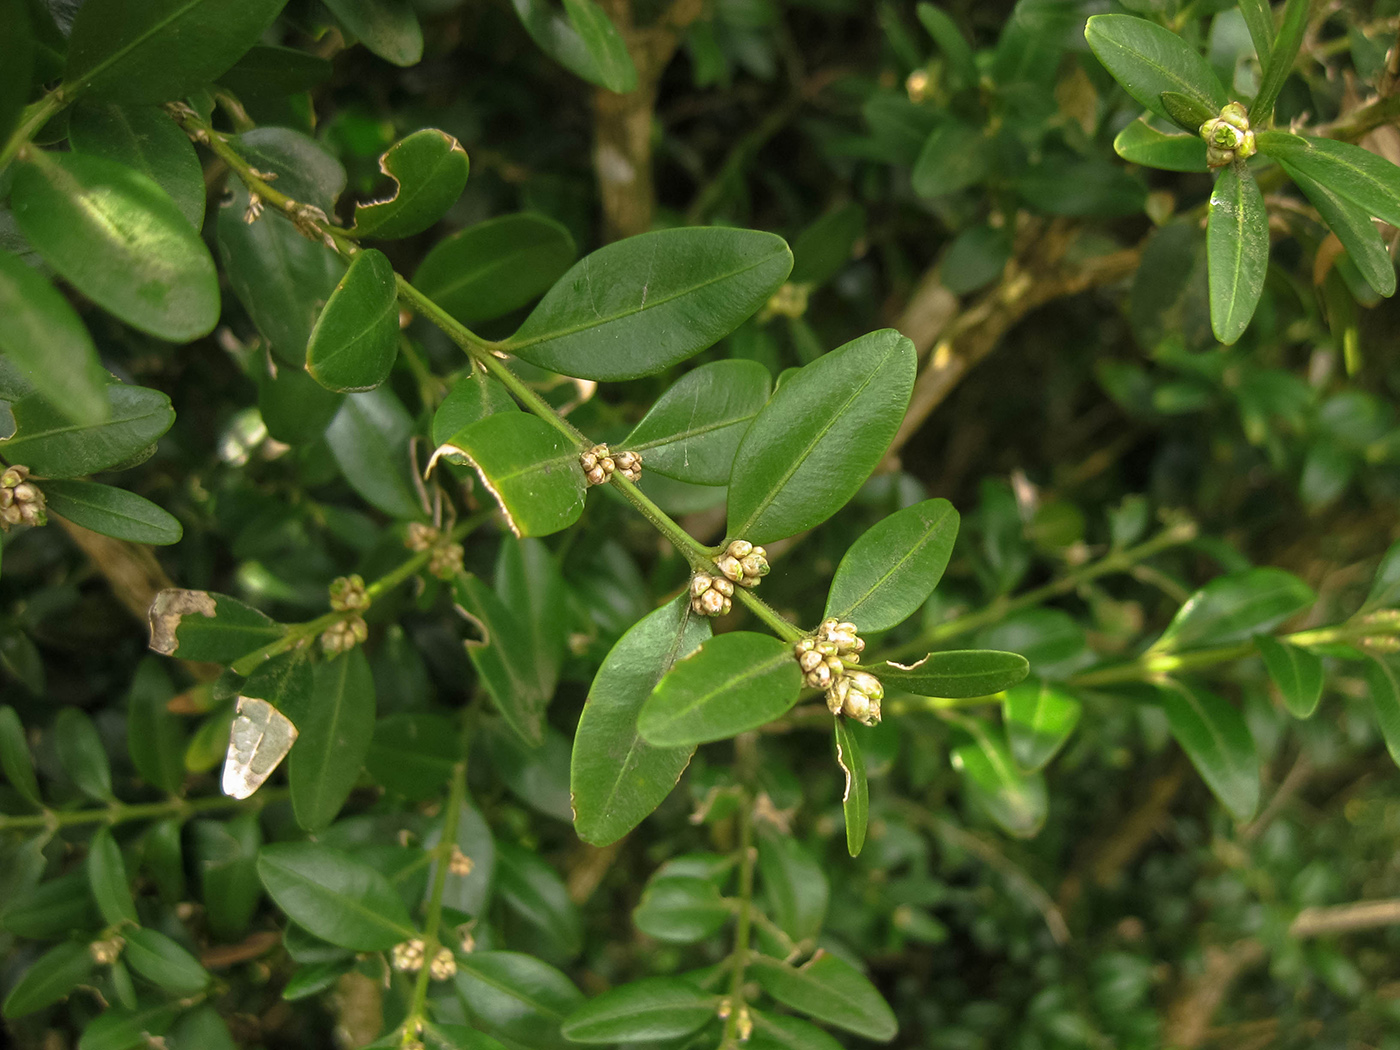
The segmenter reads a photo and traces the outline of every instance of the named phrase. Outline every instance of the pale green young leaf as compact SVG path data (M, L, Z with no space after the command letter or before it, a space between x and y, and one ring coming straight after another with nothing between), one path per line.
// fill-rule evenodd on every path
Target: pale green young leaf
M1002 734L981 718L966 717L957 720L963 736L950 753L951 764L963 777L969 800L1009 834L1022 838L1034 837L1044 824L1048 810L1047 790L1043 776L1037 772L1026 772L1018 767Z
M1255 642L1270 676L1283 698L1286 707L1295 718L1306 719L1314 713L1320 700L1324 684L1324 670L1321 658L1310 651L1280 641L1268 635L1258 635Z
M1259 755L1243 715L1224 698L1179 681L1169 681L1158 688L1171 732L1215 795L1237 820L1248 821L1257 809L1260 791Z

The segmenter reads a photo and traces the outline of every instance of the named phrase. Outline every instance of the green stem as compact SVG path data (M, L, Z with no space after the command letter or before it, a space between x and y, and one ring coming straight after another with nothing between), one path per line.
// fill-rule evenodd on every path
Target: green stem
M0 172L4 171L20 152L53 116L62 110L68 103L61 88L49 93L28 106L23 111L19 123L0 152Z
M103 807L63 812L45 809L41 814L17 816L0 815L0 832L28 830L45 830L53 832L62 828L92 824L105 824L109 826L136 820L156 820L174 817L184 820L199 814L249 806L260 807L272 800L287 797L287 790L262 790L251 800L217 796L193 800L173 799L162 802L132 804L116 803Z
M746 792L739 809L740 833L740 863L736 929L734 950L731 955L731 978L728 999L728 1009L721 1048L741 1046L744 1041L739 1026L745 1010L743 989L750 948L755 855L753 844L752 799Z
M756 616L785 641L794 642L804 637L804 632L788 621L750 590L736 588L736 597Z
M687 533L634 484L619 473L613 474L609 484L657 528L685 557L695 570L714 572L713 552L702 545Z

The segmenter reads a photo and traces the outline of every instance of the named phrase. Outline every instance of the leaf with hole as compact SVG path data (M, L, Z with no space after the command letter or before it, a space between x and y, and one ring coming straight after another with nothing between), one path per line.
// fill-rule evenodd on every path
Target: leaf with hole
M353 231L356 235L381 239L399 239L422 232L437 222L459 198L466 183L469 169L469 156L455 138L440 130L427 128L415 132L396 143L380 159L380 171L395 182L392 195L382 200L356 205Z
M1017 653L979 649L934 652L912 665L901 665L891 662L872 668L888 688L901 690L918 695L957 699L992 695L1008 688L1023 680L1029 672L1029 664L1025 657Z
M854 724L846 717L836 717L834 725L836 760L845 777L842 802L848 853L853 857L858 856L863 847L867 831L869 815L868 784L864 757Z
M150 648L157 653L185 660L228 664L281 637L284 627L259 611L231 597L210 592L171 588L159 592L149 611Z

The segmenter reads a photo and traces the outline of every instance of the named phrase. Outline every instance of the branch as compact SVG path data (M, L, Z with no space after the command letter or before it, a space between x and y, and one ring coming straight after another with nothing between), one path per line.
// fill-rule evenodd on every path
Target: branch
M1400 924L1400 898L1387 900L1363 901L1333 906L1304 908L1289 926L1289 934L1298 939L1302 939L1387 925Z

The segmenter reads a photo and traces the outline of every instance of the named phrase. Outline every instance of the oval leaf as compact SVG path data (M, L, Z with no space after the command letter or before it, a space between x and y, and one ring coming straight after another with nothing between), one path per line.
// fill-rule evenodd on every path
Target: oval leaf
M468 178L469 160L467 153L455 138L442 131L430 128L417 131L396 143L380 158L380 170L395 182L394 194L386 199L356 206L353 234L384 239L398 239L422 232L437 222L459 198Z
M872 983L856 969L839 957L821 951L808 963L798 969L767 956L757 955L750 959L749 972L761 987L779 1002L823 1022L874 1040L889 1041L897 1033L897 1023L893 1012Z
M680 1038L697 1030L716 1015L719 997L703 991L686 981L672 977L653 977L639 980L610 990L590 1000L570 1014L562 1027L563 1034L573 1042L584 1043L634 1042Z
M1396 288L1395 264L1377 227L1365 209L1339 194L1332 188L1316 181L1291 164L1281 161L1284 169L1304 193L1339 240L1367 283L1383 296L1391 296Z
M664 875L649 882L632 916L637 928L648 935L662 941L685 944L698 942L715 934L733 915L733 911L710 879L686 875Z
M1378 723L1393 761L1400 766L1400 662L1389 656L1372 656L1367 666L1366 681Z
M1314 713L1321 698L1324 682L1324 671L1321 658L1305 649L1283 643L1268 635L1260 635L1254 639L1270 676L1283 698L1286 707L1295 718L1306 719Z
M1295 576L1281 569L1267 567L1251 569L1217 578L1195 593L1180 609L1153 648L1159 650L1184 650L1207 645L1222 645L1247 639L1258 633L1267 631L1313 603L1315 596L1311 588Z
M983 720L967 717L957 722L966 735L951 751L950 760L954 768L963 775L969 800L1009 834L1022 838L1034 837L1043 826L1048 810L1046 785L1040 773L1026 773L1018 769L1002 736Z
M375 713L375 685L363 648L357 647L334 659L314 666L314 686L305 710L291 712L299 733L289 761L289 779L294 812L298 825L308 830L317 831L329 825L341 809L358 779L373 733Z
M468 654L482 682L506 721L527 744L537 747L542 741L545 709L552 695L542 692L540 675L536 672L530 637L514 614L489 587L474 575L462 573L453 580L453 596L459 608L468 615L482 634L481 639L466 642Z
M765 895L768 899L772 918L795 941L814 939L821 929L826 917L830 891L828 881L821 865L795 837L760 827L758 838L758 863Z
M932 499L894 513L867 531L851 546L836 569L824 616L855 623L861 632L875 632L895 627L920 608L936 587L948 563L959 526L959 514L946 499Z
M1262 194L1252 175L1235 165L1222 169L1211 196L1207 240L1212 329L1221 343L1233 344L1243 333L1253 315L1262 291L1268 263L1269 245L1268 217Z
M86 982L95 965L86 943L64 942L50 949L37 959L20 977L12 987L3 1004L3 1015L8 1018L15 1018L34 1012L63 999L79 985Z
M1247 821L1254 815L1259 801L1260 781L1259 759L1252 736L1242 714L1222 697L1173 680L1158 688L1171 731L1214 794L1238 821Z
M617 93L631 92L637 88L637 73L625 43L600 7L591 0L565 0L565 15L561 16L546 0L511 0L515 11L525 29L538 46L567 69L591 83Z
M65 707L59 713L54 722L54 741L63 769L82 792L95 801L105 802L114 800L110 763L101 739L91 719L85 712L73 707Z
M1400 168L1386 159L1359 146L1326 138L1301 136L1279 131L1264 131L1257 134L1257 144L1260 151L1294 168L1375 216L1392 225L1400 225Z
M417 64L422 58L423 40L421 27L412 5L401 0L327 0L326 5L347 30L376 55L398 66L405 67Z
M128 106L90 102L75 107L69 121L69 140L74 151L116 161L147 176L165 191L196 230L202 229L207 194L201 165L189 137L163 110L154 106Z
M416 935L402 901L384 875L332 848L314 843L286 843L264 846L257 855L257 873L268 892L288 917L324 941L357 951L381 951Z
M42 805L32 757L29 750L22 723L13 707L0 705L0 769L13 788L27 801L36 806Z
M888 686L918 695L955 699L961 699L991 695L1006 689L1023 680L1029 672L1029 664L1025 657L1015 653L980 649L976 650L955 650L932 653L913 665L904 666L890 662L876 668L879 676Z
M119 488L89 482L53 480L41 484L49 511L92 531L127 541L157 545L167 545L179 542L182 536L182 527L179 521L160 507L140 496Z
M1064 744L1075 729L1082 714L1082 702L1060 687L1045 680L1029 680L1007 689L1003 701L1003 718L1012 755L1023 770L1033 772L1045 766Z
M169 937L155 930L138 928L125 933L126 945L122 957L132 970L169 993L181 996L192 995L204 989L210 981L210 975L193 955Z
M105 921L112 926L139 922L122 854L110 832L104 827L94 835L89 846L86 868L92 894Z
M532 956L510 951L485 951L471 953L459 960L455 983L459 993L477 1021L490 1032L522 1045L541 1050L564 1050L570 1043L560 1035L560 1024L582 1004L583 997L563 973Z
M399 329L396 280L392 264L380 251L367 249L357 253L317 320L306 349L306 370L325 388L340 392L363 391L375 388L387 378L396 357Z
M1166 170L1185 172L1208 172L1206 143L1199 135L1163 133L1142 119L1138 119L1123 129L1113 141L1115 153L1129 162Z
M1131 96L1143 106L1164 117L1170 117L1161 100L1162 93L1169 91L1184 94L1215 114L1231 100L1207 61L1174 32L1134 15L1105 14L1092 16L1085 27L1085 38L1097 58Z
M37 393L11 403L8 410L15 426L13 436L0 442L0 452L9 462L26 464L37 475L50 478L78 477L114 468L137 458L171 427L175 414L164 392L112 382L103 393L109 405L103 421L75 426L70 419Z

